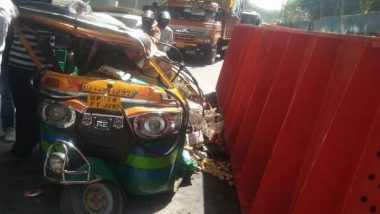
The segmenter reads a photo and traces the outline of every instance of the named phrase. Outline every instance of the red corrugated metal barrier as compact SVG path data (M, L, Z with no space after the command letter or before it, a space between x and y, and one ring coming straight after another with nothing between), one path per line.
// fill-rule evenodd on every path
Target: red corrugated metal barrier
M246 25L239 25L234 28L233 38L226 56L216 89L220 110L225 119L225 137L236 182L242 213L262 214L305 213L309 214L362 213L380 213L380 38L312 33L273 27L258 27Z

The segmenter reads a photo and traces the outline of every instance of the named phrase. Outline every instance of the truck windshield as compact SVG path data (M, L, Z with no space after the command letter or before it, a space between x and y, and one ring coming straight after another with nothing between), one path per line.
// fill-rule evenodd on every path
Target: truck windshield
M170 13L172 18L175 19L195 20L196 21L214 21L215 19L216 13L215 11L207 10L203 8L180 7L168 7L167 9Z

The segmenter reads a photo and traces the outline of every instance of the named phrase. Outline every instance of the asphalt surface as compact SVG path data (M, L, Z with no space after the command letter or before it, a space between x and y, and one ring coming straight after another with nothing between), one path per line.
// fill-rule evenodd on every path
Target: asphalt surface
M12 145L3 141L2 137L0 137L0 210L0 214L61 214L60 201L62 186L49 183L43 178L42 172L43 163L37 150L31 157L24 160L16 160L11 157L9 151ZM151 196L141 196L127 195L128 213L145 214L153 213L170 214L216 214L223 213L234 214L240 213L235 189L209 175L200 173L196 173L191 176L190 180L184 181L176 193ZM214 91L217 80L222 63L221 61L209 66L204 66L201 61L201 57L190 57L192 61L186 61L190 70L200 83L201 87L207 93ZM35 189L41 189L44 193L35 197L25 197L24 192Z

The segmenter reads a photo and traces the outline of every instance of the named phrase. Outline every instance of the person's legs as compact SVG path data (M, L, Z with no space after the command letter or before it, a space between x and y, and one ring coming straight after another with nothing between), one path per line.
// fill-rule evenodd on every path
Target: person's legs
M7 129L8 128L14 128L14 105L12 95L10 88L3 91L2 90L1 97L1 108L2 126L3 130Z
M24 71L10 66L12 89L14 102L16 109L16 141L13 146L12 151L13 156L23 157L28 156L37 145L39 133L38 128L38 117L37 113L38 98L37 94L30 90L28 83L30 78L33 74L29 71Z
M15 114L14 107L13 99L12 95L12 91L9 83L10 83L9 71L6 69L2 69L2 72L0 77L1 93L1 107L2 127L5 135L4 140L5 138L5 141L11 142L15 141L14 114Z

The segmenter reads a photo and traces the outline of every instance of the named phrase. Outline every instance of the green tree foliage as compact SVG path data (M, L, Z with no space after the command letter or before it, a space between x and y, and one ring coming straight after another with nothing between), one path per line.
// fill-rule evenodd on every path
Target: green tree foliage
M368 13L369 10L373 2L373 0L360 0L360 12L363 13Z
M301 1L303 0L288 0L288 1L284 8L283 17L283 22L295 22L307 20L309 19L309 13L305 10L302 8Z
M359 12L365 14L371 11L380 11L380 0L359 0L360 7Z
M372 8L369 10L374 11L380 11L380 0L372 0L375 2L372 4Z
M285 7L284 16L285 21L313 20L328 16L347 15L356 14L360 13L363 14L367 13L371 11L380 11L380 0L288 0L288 1Z

